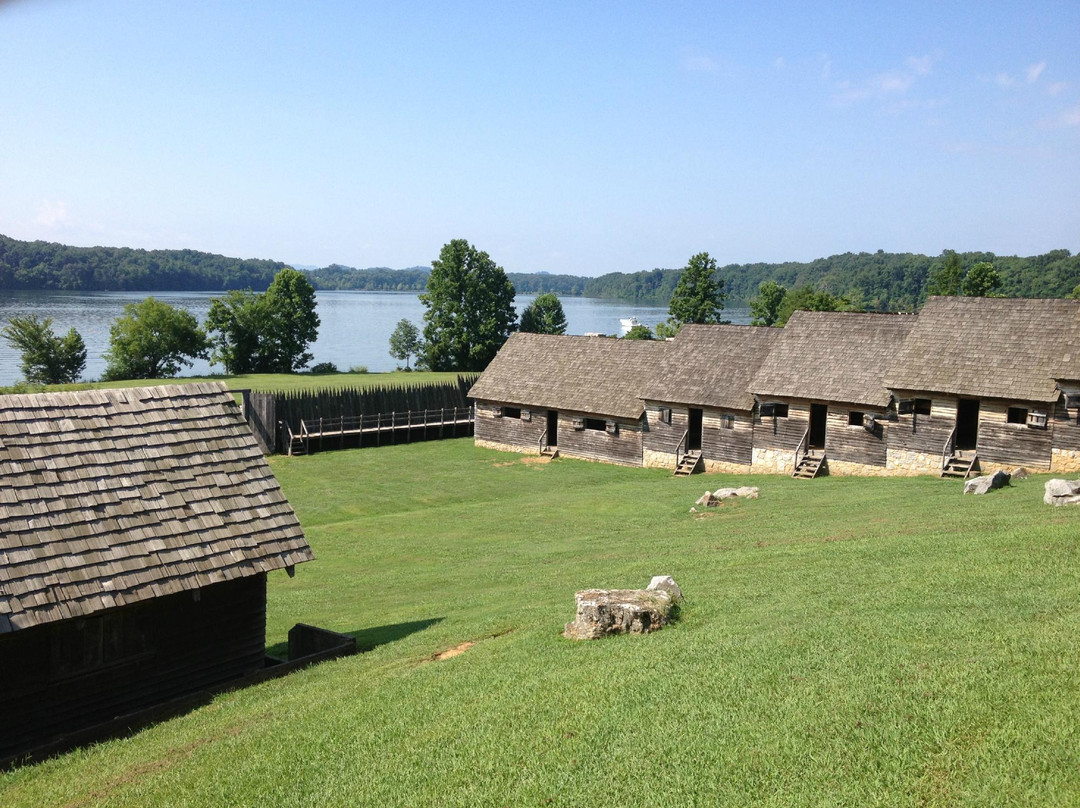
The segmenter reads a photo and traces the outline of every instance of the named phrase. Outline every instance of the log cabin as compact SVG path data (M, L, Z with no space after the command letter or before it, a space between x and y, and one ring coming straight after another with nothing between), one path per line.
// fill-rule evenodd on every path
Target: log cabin
M892 397L884 382L885 373L916 322L916 316L895 314L796 311L749 385L759 403L753 434L753 471L763 473L786 473L809 478L824 473L844 475L877 475L886 473Z
M586 336L565 336L513 333L468 394L475 402L475 445L509 451L566 456L636 466L642 465L644 431L649 428L639 391L645 378L664 360L670 343Z
M700 325L686 324L679 330L663 360L639 389L645 404L647 427L643 435L643 462L645 466L671 468L690 473L700 465L706 472L747 473L750 469L753 457L755 400L749 389L751 380L782 333L780 329L739 325Z
M1080 301L990 298L931 297L919 314L918 321L887 372L885 381L897 400L898 421L891 432L888 465L891 473L964 476L977 470L1022 467L1037 471L1080 472Z
M0 759L12 759L84 729L255 672L264 665L267 574L314 558L299 524L234 401L223 385L213 384L0 396L0 683Z

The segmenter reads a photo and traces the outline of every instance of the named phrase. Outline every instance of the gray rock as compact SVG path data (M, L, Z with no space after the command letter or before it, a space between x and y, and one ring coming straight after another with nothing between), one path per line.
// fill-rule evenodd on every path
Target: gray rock
M1030 476L1030 472L1026 468L1022 467L1014 468L1011 474L1012 480L1021 480L1026 479Z
M695 503L695 505L709 506L713 506L717 503L714 500L714 496L712 492L706 491Z
M735 490L735 495L742 498L755 499L759 497L759 487L745 486Z
M1044 503L1054 505L1061 505L1080 504L1080 480L1072 481L1061 479L1051 479L1044 484Z
M576 592L576 616L574 621L566 624L563 636L577 640L596 639L607 635L620 633L643 634L658 630L669 622L676 601L669 592L662 590L609 590L593 589Z
M651 591L655 590L668 592L676 601L682 600L682 596L681 589L672 577L667 575L661 576L654 576L648 585L647 590Z
M719 500L737 497L737 489L733 488L722 488L713 492L712 496Z
M981 476L972 479L965 482L964 489L964 493L983 494L987 493L988 491L1001 488L1009 484L1011 477L1009 473L999 470L992 475Z

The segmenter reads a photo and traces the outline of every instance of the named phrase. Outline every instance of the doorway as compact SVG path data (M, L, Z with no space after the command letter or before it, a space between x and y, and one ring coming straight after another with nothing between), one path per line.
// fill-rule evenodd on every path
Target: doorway
M956 436L955 447L959 450L974 450L977 445L980 405L980 401L976 399L966 399L962 398L958 400L956 424Z
M809 448L823 450L825 447L826 436L827 414L828 409L826 404L812 404L810 406L810 417L808 441Z
M687 443L686 449L689 451L696 450L700 450L702 446L702 436L703 410L696 408L689 408Z
M558 411L548 409L546 418L547 444L553 447L558 445Z

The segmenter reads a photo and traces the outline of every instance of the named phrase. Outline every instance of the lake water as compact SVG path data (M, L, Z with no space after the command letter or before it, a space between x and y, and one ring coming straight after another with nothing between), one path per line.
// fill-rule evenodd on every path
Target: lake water
M400 363L388 354L389 336L400 319L408 319L422 329L424 308L415 292L319 291L316 298L321 323L317 340L311 348L315 362L332 362L343 370L363 365L373 372L393 371ZM108 347L110 326L127 304L143 300L147 292L0 292L0 324L6 324L10 317L32 315L53 319L53 331L61 335L73 326L82 336L88 352L85 380L99 379L106 366L102 355ZM618 301L569 297L561 299L568 322L567 334L601 333L614 334L620 333L620 319L633 317L650 328L668 317L667 307L637 305ZM159 292L152 296L175 306L183 307L204 322L212 299L221 293L181 293ZM13 384L21 378L20 355L0 338L0 386ZM212 368L207 361L199 361L181 372L185 375L202 375L221 371L220 366ZM724 317L736 323L749 323L748 309L725 309ZM531 295L519 295L514 301L519 314L535 297Z

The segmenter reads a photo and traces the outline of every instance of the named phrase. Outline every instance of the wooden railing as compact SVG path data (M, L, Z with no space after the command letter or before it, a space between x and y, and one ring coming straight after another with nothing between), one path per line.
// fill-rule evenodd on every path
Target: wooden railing
M954 426L943 448L941 463L941 469L944 471L948 464L949 459L951 458L955 451L955 447L957 428L958 427Z
M547 439L548 431L546 428L541 435L538 441L538 454L543 454L545 448L547 448Z
M476 415L472 406L461 407L399 412L380 413L301 419L299 425L299 435L293 432L290 423L282 422L286 453L292 454L296 442L302 442L305 452L310 452L312 443L318 441L317 447L322 449L324 440L338 438L343 446L347 437L374 436L378 443L384 434L404 434L409 440L416 430L422 430L425 440L429 435L429 431L438 428L438 437L442 437L447 426L453 428L474 423Z
M796 449L794 462L793 475L797 472L801 461L809 451L808 441L810 429L808 427L802 437Z
M676 448L675 455L676 453L676 468L678 468L681 463L683 456L687 453L685 448L688 438L689 430L687 429L683 434Z

